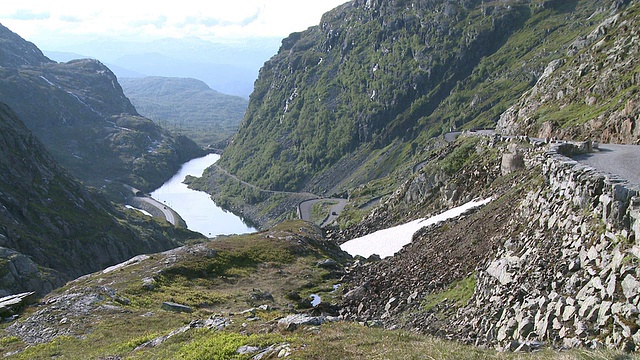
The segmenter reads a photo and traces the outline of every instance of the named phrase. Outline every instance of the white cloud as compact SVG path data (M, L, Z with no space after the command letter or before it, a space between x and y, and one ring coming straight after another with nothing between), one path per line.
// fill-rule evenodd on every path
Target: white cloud
M211 1L193 0L170 1L162 0L154 1L112 0L108 2L78 1L25 0L4 3L0 11L0 22L28 40L35 41L52 41L56 38L71 36L100 36L123 37L130 39L149 39L154 38L196 36L206 39L261 37L284 37L292 32L299 31L318 24L323 13L347 1L345 0L216 0Z

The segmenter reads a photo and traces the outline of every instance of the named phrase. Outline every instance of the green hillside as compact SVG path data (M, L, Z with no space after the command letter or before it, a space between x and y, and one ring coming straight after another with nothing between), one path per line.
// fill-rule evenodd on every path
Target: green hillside
M40 50L5 27L0 25L0 40L4 45L0 62L0 101L10 106L59 163L86 184L103 189L111 187L115 183L125 183L146 191L153 190L173 175L184 162L204 153L193 141L183 136L174 136L150 120L139 115L124 94L114 74L99 61L87 59L56 63L43 56Z
M354 154L373 154L385 169L370 171L357 182L363 183L385 174L411 159L433 137L450 130L480 127L494 127L500 115L533 85L551 61L563 57L577 38L586 37L604 19L611 14L613 1L511 1L489 2L477 0L456 2L420 1L409 4L403 1L350 2L324 15L319 25L285 39L279 53L265 64L255 85L246 116L237 135L221 159L220 165L243 180L268 189L295 190L306 188L322 192L334 189L368 160ZM340 171L338 167L347 164L349 171Z
M204 82L194 79L184 78L146 77L144 78L124 78L119 80L125 94L140 113L156 122L165 128L177 133L182 133L203 147L217 145L231 137L237 130L239 124L243 118L247 107L248 101L240 97L226 95L211 89Z

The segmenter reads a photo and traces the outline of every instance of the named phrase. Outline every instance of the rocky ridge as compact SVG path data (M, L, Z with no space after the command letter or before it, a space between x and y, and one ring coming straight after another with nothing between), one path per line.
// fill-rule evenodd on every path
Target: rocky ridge
M88 184L102 189L114 183L126 183L146 191L152 190L166 180L187 160L203 153L197 145L185 137L174 136L151 121L139 115L124 94L114 74L99 61L90 59L76 60L65 63L56 63L43 56L36 47L0 25L0 37L5 45L0 64L0 100L10 106L45 146L58 162L78 178Z
M636 123L640 105L637 90L640 85L640 73L638 69L638 62L640 51L638 34L640 30L640 5L636 2L630 2L629 6L621 11L613 13L603 21L588 35L577 38L566 51L566 55L551 62L533 88L522 96L520 100L501 115L498 124L498 131L506 134L561 138L572 140L590 139L605 143L638 143L640 136Z

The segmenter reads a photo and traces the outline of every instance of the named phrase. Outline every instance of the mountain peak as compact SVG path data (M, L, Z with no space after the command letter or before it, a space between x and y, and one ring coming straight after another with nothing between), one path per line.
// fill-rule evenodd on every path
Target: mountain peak
M25 65L36 66L45 63L54 62L48 58L32 43L25 40L1 24L0 25L0 67L17 67Z

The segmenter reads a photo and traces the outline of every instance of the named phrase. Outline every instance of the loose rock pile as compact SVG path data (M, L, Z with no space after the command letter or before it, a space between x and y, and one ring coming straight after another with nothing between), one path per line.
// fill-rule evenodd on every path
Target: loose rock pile
M393 258L361 267L355 275L351 292L345 295L344 316L360 320L381 319L387 327L402 326L468 342L508 350L531 350L541 346L564 347L604 347L631 350L640 345L640 267L640 245L636 244L635 237L640 227L640 201L638 188L621 180L582 165L558 153L575 150L573 144L552 145L545 156L528 158L526 171L540 171L539 177L530 182L519 198L504 199L501 206L509 212L509 216L500 216L501 212L488 206L483 212L485 233L477 237L484 227L473 223L472 218L460 220L468 229L466 233L460 231L457 224L450 224L443 231L428 230L416 235L414 242ZM470 301L462 307L451 299L444 299L426 311L424 305L431 293L441 291L474 271L468 267L474 259L464 257L460 249L482 246L487 255L476 255L475 290ZM460 238L446 240L443 234Z
M507 240L497 254L478 271L476 291L472 303L458 314L458 325L469 320L479 335L475 341L512 349L543 342L565 347L585 346L633 349L640 344L638 309L640 298L640 246L635 244L635 229L638 225L636 191L633 186L584 166L560 155L553 149L547 154L548 158L543 167L548 185L531 191L521 203L519 212L514 218L529 219L529 226L514 237Z

